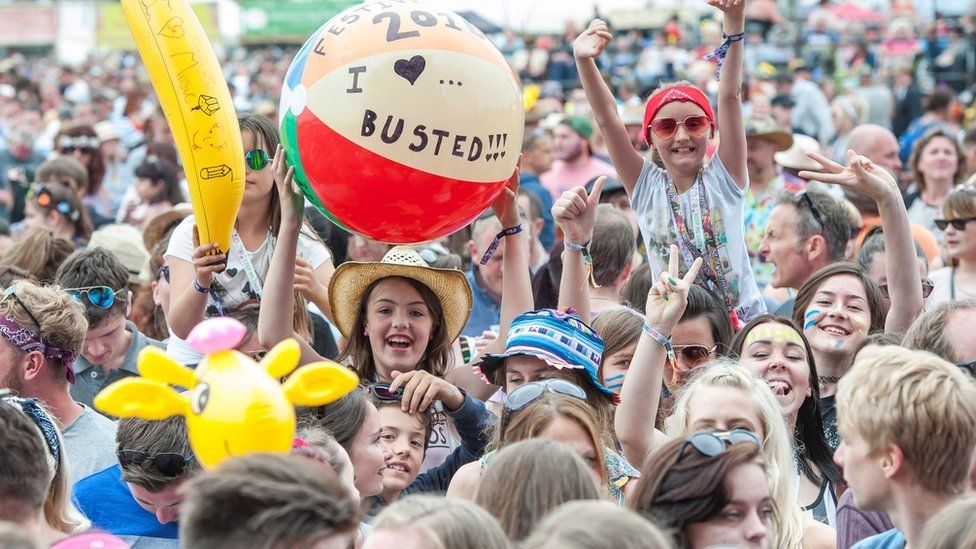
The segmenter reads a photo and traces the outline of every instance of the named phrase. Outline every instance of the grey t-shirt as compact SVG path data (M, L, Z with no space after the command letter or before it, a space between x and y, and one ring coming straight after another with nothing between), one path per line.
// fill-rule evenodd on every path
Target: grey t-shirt
M725 274L731 299L742 322L746 322L767 311L753 275L744 237L744 207L746 190L737 185L716 153L704 168L701 180L704 186L722 270ZM670 244L679 244L666 187L671 184L666 171L645 160L644 164L631 198L632 207L638 222L646 248L648 261L651 271L651 280L657 280L661 272L667 269ZM696 183L691 190L678 195L679 207L695 245L700 250L704 250L705 233L703 229L699 200L700 184ZM721 298L720 289L709 287L713 291ZM690 264L682 264L681 271L686 272Z
M62 430L62 434L69 471L69 480L71 484L96 472L101 471L115 464L116 460L115 445L116 425L113 421L98 413L91 408L82 404L84 409L82 415Z
M163 347L161 343L142 334L131 321L126 321L126 330L133 334L130 344L123 361L118 368L111 370L107 376L100 365L94 365L80 355L76 358L73 364L76 375L76 383L72 385L70 390L72 398L89 407L93 407L93 399L102 389L114 382L132 376L138 376L137 361L139 352L148 345Z

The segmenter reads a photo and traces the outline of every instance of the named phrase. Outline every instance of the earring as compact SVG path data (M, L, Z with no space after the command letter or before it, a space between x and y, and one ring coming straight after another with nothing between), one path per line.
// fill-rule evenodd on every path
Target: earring
M369 335L368 329L364 329L363 334L363 336L368 337Z

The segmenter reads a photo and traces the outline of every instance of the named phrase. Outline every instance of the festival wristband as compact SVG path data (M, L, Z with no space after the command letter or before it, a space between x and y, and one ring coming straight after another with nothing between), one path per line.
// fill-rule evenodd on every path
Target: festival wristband
M502 238L520 233L523 229L521 224L520 224L513 227L507 228L496 234L491 244L483 256L480 261L480 265L486 265L500 244Z
M210 287L203 287L198 281L196 277L193 277L193 283L194 289L198 292L204 294L210 294Z
M600 286L596 281L593 274L593 259L589 249L590 240L583 244L578 244L564 239L564 247L571 251L579 252L582 254L584 262L584 267L587 273L587 278L594 288L599 288Z
M744 32L732 35L726 35L723 31L723 43L715 50L704 57L704 60L709 61L716 60L716 79L719 79L721 70L728 51L732 43L742 41L745 35Z
M674 365L676 362L676 356L670 341L670 338L668 338L652 327L645 323L644 323L642 328L645 334L649 335L653 339L662 345L666 351L668 360Z

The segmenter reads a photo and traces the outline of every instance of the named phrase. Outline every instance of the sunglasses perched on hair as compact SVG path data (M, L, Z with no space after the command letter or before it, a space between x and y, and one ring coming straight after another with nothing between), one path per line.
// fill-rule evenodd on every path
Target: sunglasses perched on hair
M168 453L150 454L145 452L132 450L121 450L117 455L120 465L124 468L132 466L141 466L149 462L163 475L169 477L176 477L181 475L184 471L188 462L194 459L194 455L186 456L175 453Z
M725 452L728 447L742 443L753 443L761 448L761 442L758 436L750 431L743 428L736 428L727 432L697 432L692 434L685 439L678 454L677 461L682 459L689 445L706 457L715 457Z
M820 227L825 229L826 225L821 214L814 204L814 202L805 190L797 193L796 198L807 206Z
M262 149L256 149L249 150L245 155L245 162L248 168L254 171L261 171L269 164L270 160L269 154Z
M934 283L927 279L923 279L921 283L922 295L923 299L929 297L934 290ZM889 289L887 283L883 284L879 284L878 287L882 296L886 299L890 299Z
M508 395L504 404L504 409L509 412L521 410L533 402L540 399L548 392L560 394L584 400L586 399L586 394L581 387L571 382L560 379L549 379L545 380L527 383L517 388Z
M709 360L711 356L718 348L718 344L710 348L700 344L693 344L689 345L679 345L673 346L674 352L682 357L684 363L689 365L693 368Z
M965 230L968 223L972 221L976 221L976 217L966 217L968 218L945 219L937 219L933 221L939 230L945 231L948 227L950 225L957 230L961 231Z
M370 393L379 400L384 401L400 401L403 395L404 389L401 387L394 391L390 391L390 384L386 383L373 383L369 388Z
M66 292L80 302L83 302L83 297L87 298L88 302L97 308L106 309L110 308L115 302L116 296L126 289L114 290L107 286L92 286L94 287L72 288L65 289Z
M700 138L711 129L711 122L706 115L693 115L686 117L683 121L679 121L673 118L661 118L653 120L649 126L652 132L661 139L669 139L674 136L679 125L684 127L689 136L693 138Z

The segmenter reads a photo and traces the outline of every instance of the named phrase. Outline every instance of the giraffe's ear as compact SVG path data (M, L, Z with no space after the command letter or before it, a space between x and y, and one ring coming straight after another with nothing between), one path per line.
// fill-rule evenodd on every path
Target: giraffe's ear
M289 338L275 345L261 361L260 364L271 377L278 379L285 377L295 369L300 361L301 351L299 344L295 339Z
M354 390L358 383L359 379L351 370L331 361L323 361L306 365L300 368L291 375L283 385L286 395L293 404L300 406L320 406L337 400Z
M148 379L188 389L192 389L198 383L193 370L180 364L167 355L163 349L153 346L147 346L140 353L138 359L138 369L142 377Z
M116 417L136 417L148 420L159 420L178 415L184 415L188 409L188 402L168 386L163 383L138 377L130 377L114 383L102 390L94 399L94 405L97 410Z

